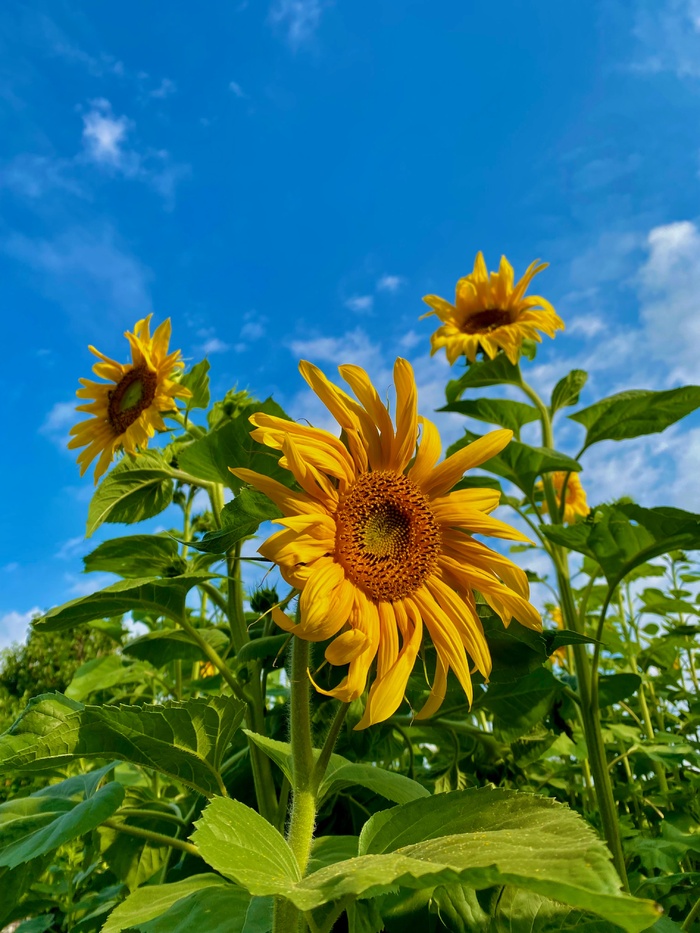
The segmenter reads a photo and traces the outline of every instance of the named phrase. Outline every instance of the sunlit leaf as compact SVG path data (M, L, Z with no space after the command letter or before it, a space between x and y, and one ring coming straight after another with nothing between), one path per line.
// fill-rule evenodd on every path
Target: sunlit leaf
M479 388L506 383L519 384L521 380L519 368L510 363L505 354L501 353L492 360L486 360L470 364L466 371L459 379L448 382L446 389L447 402L452 403L459 399L464 391L471 388Z
M479 399L458 401L450 403L439 410L449 412L456 412L480 421L498 425L511 430L518 436L523 425L537 420L539 415L536 409L530 405L517 401L480 398Z
M221 513L221 529L206 533L201 540L185 542L190 546L206 553L223 554L240 541L256 532L262 522L271 520L281 517L281 511L263 494L255 489L243 487L235 499L225 505Z
M578 402L580 393L586 383L588 376L587 371L576 369L570 372L558 382L552 392L550 407L551 414L553 415L561 408L577 404Z
M186 570L186 562L179 556L177 542L168 535L148 535L142 534L116 538L105 541L83 559L84 567L86 572L98 571L115 573L125 578L139 578L155 576L177 576Z
M136 456L126 454L117 466L107 474L95 491L89 507L86 533L88 538L103 522L122 523L135 523L159 514L171 503L173 492L173 479L168 465L158 450L147 450Z
M204 359L192 366L188 372L181 376L179 383L191 391L191 397L185 400L188 411L195 409L205 409L209 406L210 400L209 375L210 365L208 359Z

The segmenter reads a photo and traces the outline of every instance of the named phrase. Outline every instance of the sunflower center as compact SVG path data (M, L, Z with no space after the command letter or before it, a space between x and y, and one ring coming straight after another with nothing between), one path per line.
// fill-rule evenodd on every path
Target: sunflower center
M157 382L157 374L146 366L142 365L130 370L125 374L115 388L109 392L108 419L117 434L122 434L135 422L143 411L151 405L156 394Z
M463 331L470 334L487 332L492 331L510 322L510 316L509 312L501 309L494 308L481 311L469 317L462 326Z
M361 588L373 599L385 601L399 600L413 593L435 569L441 549L440 528L427 499L416 485L405 476L391 471L377 471L363 474L340 502L336 517L337 534L336 539L337 557L351 581Z

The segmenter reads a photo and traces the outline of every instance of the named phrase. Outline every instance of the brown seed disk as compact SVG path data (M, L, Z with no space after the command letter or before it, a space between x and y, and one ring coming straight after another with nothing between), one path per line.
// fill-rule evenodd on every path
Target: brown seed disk
M487 309L468 317L461 327L462 331L469 334L488 332L511 322L509 312L498 309Z
M336 516L336 555L352 582L363 589L371 598L384 601L400 600L414 592L435 569L441 549L440 528L427 499L416 485L405 476L391 471L363 473L340 502Z
M116 434L121 435L137 420L141 413L151 405L156 393L158 378L156 373L144 365L133 368L126 373L113 390L109 391L108 419Z

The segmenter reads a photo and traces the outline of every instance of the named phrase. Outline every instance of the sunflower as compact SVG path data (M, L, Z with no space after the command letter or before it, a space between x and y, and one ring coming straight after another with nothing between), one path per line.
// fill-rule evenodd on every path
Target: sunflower
M506 258L502 255L499 272L488 273L482 253L478 251L472 273L460 279L456 287L455 306L434 294L422 298L433 310L423 316L437 315L443 323L431 337L431 355L444 346L450 365L463 354L473 363L480 348L492 360L501 348L514 366L518 361L522 344L526 338L541 342L540 330L553 338L557 329L563 329L564 325L549 302L541 296L525 296L525 292L535 275L547 267L546 263L533 262L518 283L514 285L514 271Z
M552 620L557 626L558 630L564 630L565 626L562 611L557 605L550 610L550 615ZM550 658L562 666L564 666L567 658L567 646L563 646L555 649Z
M566 524L575 522L577 514L586 517L589 511L586 494L577 472L554 472L550 474L559 507L561 510L562 491L565 479L568 474L568 480L566 484L565 503L561 521ZM547 514L548 510L546 499L541 507L543 513ZM542 489L542 482L537 482L537 489Z
M109 467L115 453L119 448L135 455L137 447L145 447L156 430L167 430L160 413L174 410L176 397L190 397L190 391L172 379L173 373L184 366L179 350L168 354L171 326L169 318L159 325L151 338L149 329L150 315L136 323L133 332L124 333L131 347L132 362L128 364L121 364L107 357L90 345L89 350L101 361L93 365L93 372L108 384L80 378L83 387L76 392L77 398L93 400L77 407L77 411L89 413L92 417L73 426L70 432L73 437L67 446L72 449L86 447L77 458L82 476L98 454L99 459L95 468L95 484Z
M489 649L476 608L475 592L479 592L507 626L513 617L532 629L541 630L541 617L528 601L529 589L526 575L508 559L473 539L472 534L527 541L519 532L488 514L499 504L499 494L491 489L451 490L467 469L481 464L502 450L513 436L509 430L495 430L438 464L441 446L436 426L418 415L416 386L410 364L401 358L395 363L396 427L365 371L354 365L340 366L340 373L355 394L357 401L329 381L319 369L302 360L299 371L341 426L340 439L329 432L259 413L252 415L253 438L282 453L280 465L292 473L301 490L296 492L266 476L241 468L232 472L267 495L284 514L277 522L284 527L261 546L260 553L278 565L283 578L300 592L298 625L277 607L272 616L281 628L311 642L331 639L324 657L331 665L348 665L346 676L335 689L319 691L348 703L363 694L371 666L376 658L376 671L359 729L387 719L399 707L426 628L436 649L437 661L430 695L418 716L432 716L445 698L448 671L453 670L471 703L470 661L487 678L491 668Z

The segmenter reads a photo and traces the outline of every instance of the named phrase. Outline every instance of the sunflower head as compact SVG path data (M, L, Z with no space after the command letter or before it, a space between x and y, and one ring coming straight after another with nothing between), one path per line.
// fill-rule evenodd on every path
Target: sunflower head
M489 489L451 490L467 469L480 464L505 448L513 432L496 430L439 463L441 444L435 425L418 415L416 385L410 364L401 358L395 363L396 421L363 370L356 366L341 366L340 373L356 397L330 382L321 371L306 361L299 364L303 376L339 423L341 435L259 413L252 416L254 439L282 453L278 464L292 473L299 491L246 469L233 470L236 476L265 493L281 510L280 529L260 547L261 554L277 564L284 579L300 592L297 623L276 607L271 613L280 628L308 641L329 642L324 652L327 663L348 669L338 687L320 691L349 703L363 693L372 668L375 672L359 729L386 719L399 707L426 630L432 639L437 658L431 693L418 717L433 715L446 695L448 671L453 670L470 701L472 696L471 669L477 669L488 679L492 661L477 611L475 593L479 593L507 626L513 618L534 629L541 629L541 617L529 603L527 575L502 555L474 539L473 534L527 541L519 532L489 515L498 505L499 494Z
M565 524L575 523L577 516L587 517L589 510L586 494L577 472L569 473L562 471L550 473L559 508L561 511L562 494L566 480L565 501L561 521ZM546 499L542 504L541 509L544 514L549 513ZM541 480L536 485L537 490L542 490L543 485Z
M483 255L480 251L476 257L472 273L458 280L454 305L436 295L427 295L423 300L433 309L424 316L436 315L443 322L431 337L432 355L444 346L448 360L452 364L463 354L469 362L475 362L477 351L482 350L491 360L502 349L512 364L517 364L524 339L541 341L540 331L553 338L557 329L563 329L564 325L548 301L537 295L526 296L525 292L534 276L547 267L547 263L533 262L515 285L513 268L503 255L498 272L488 273Z
M175 399L189 397L191 393L171 377L184 366L179 351L167 353L171 330L170 319L165 320L150 336L150 315L136 323L133 332L125 332L131 351L131 363L122 364L110 359L92 346L90 350L99 360L93 367L93 373L105 382L80 379L82 386L76 393L79 399L90 400L77 406L77 411L88 413L91 417L75 425L70 432L72 438L68 445L71 449L85 447L78 458L82 476L95 458L99 457L95 470L95 484L108 468L116 451L122 449L131 454L137 453L137 447L145 447L155 431L167 429L160 413L175 410Z

